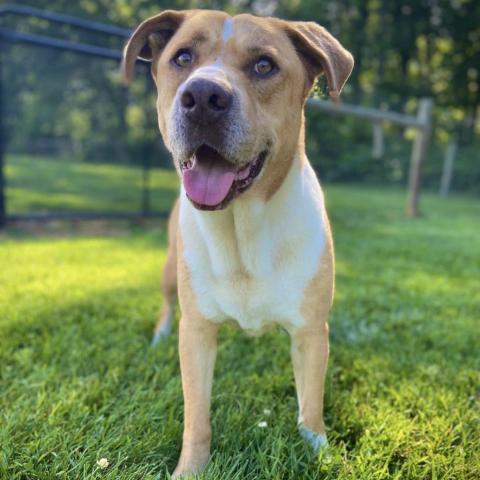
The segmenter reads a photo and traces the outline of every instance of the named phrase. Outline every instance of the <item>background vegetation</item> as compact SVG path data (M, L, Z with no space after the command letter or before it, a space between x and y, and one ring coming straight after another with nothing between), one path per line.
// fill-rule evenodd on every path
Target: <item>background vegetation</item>
M140 21L164 8L218 7L232 13L248 11L294 19L315 20L329 28L354 55L357 65L344 93L344 101L414 113L420 96L432 96L435 101L435 120L434 141L427 164L426 183L437 189L445 145L454 135L458 135L461 146L455 168L454 189L479 192L480 176L479 142L480 62L480 3L476 0L342 0L329 1L299 0L223 0L212 1L190 0L81 0L74 2L66 0L24 0L15 2L132 28ZM120 85L116 63L52 50L17 45L6 49L5 66L9 152L33 153L91 162L149 163L157 166L168 165L170 161L160 142L155 119L153 88L146 70L128 92ZM382 159L371 159L371 124L350 118L333 118L312 110L308 115L308 151L325 181L365 181L379 183L404 183L409 159L411 132L387 125L387 149ZM121 50L125 40L83 32L37 20L17 20L9 17L3 20L4 25L30 32L49 34Z

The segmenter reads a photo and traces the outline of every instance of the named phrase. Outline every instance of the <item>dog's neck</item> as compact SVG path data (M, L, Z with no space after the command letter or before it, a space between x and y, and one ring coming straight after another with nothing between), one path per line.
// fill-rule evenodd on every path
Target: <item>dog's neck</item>
M218 211L198 211L190 202L182 188L181 197L180 223L187 226L191 221L196 225L195 229L188 232L184 231L184 235L190 235L194 232L202 238L198 238L198 247L206 250L211 263L211 267L215 275L222 276L235 272L242 271L252 275L265 275L274 270L277 257L283 255L283 243L288 243L288 249L292 246L288 239L295 236L295 230L303 231L308 220L305 208L310 203L305 197L312 197L311 192L319 187L312 169L305 156L295 157L283 182L273 196L266 201L251 195L240 195L226 209ZM290 234L285 235L287 229L294 229Z

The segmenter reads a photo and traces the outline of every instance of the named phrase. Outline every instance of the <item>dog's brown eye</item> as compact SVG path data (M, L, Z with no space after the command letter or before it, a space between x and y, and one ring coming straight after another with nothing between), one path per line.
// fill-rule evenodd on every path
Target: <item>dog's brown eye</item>
M193 57L190 51L183 50L179 52L178 52L174 58L173 61L176 65L183 68L187 67L192 63Z
M266 76L273 72L275 68L275 66L272 61L267 58L263 57L264 58L261 58L255 63L254 68L255 73L256 73L261 76Z

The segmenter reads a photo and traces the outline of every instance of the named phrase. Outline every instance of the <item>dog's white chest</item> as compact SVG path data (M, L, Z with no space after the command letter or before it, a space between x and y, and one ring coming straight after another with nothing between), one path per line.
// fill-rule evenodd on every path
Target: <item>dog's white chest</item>
M282 186L267 203L249 199L237 198L227 210L212 212L197 211L190 203L182 190L180 209L180 224L184 256L190 272L191 284L200 312L208 319L218 322L233 319L246 331L256 333L272 323L280 324L289 330L301 327L303 322L300 310L306 286L317 270L325 239L323 216L323 195L314 173L308 163L302 167L294 165Z

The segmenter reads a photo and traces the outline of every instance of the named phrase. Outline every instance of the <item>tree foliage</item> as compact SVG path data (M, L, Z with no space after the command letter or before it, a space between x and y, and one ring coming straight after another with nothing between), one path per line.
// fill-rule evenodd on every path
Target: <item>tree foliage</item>
M464 144L475 142L480 96L480 2L476 0L354 0L317 1L313 0L77 0L26 0L19 3L132 28L141 20L166 8L219 8L232 14L244 11L281 16L288 19L312 20L326 26L354 54L356 65L344 95L344 101L414 113L420 96L432 96L435 100L435 142L441 148L456 132ZM148 72L142 73L129 92L121 86L116 63L37 47L15 45L4 49L4 82L7 100L7 123L10 148L16 151L70 149L72 157L86 160L115 162L168 161L167 153L160 147L155 118L153 88ZM329 177L347 180L370 177L378 172L379 178L403 180L408 150L401 133L389 128L396 143L390 145L390 153L376 164L372 163L368 150L371 134L370 125L350 119L339 121L312 112L308 120L310 157L320 159L321 170ZM121 50L125 40L72 29L64 25L54 25L42 20L7 17L2 20L3 26L37 34L52 35ZM457 187L471 187L472 177L479 182L478 155L462 160L471 167L469 178L457 179ZM352 150L352 144L365 147Z

